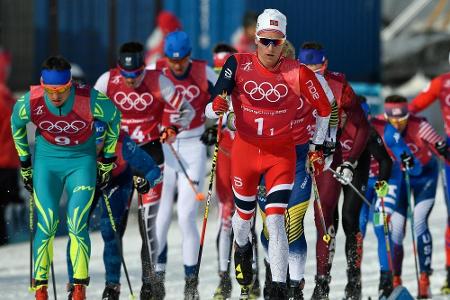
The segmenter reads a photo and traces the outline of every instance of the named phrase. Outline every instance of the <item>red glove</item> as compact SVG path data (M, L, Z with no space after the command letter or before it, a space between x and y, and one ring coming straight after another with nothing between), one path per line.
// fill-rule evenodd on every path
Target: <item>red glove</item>
M219 115L228 111L229 107L228 100L227 102L226 98L221 95L217 95L212 102L212 108L214 112L218 115Z
M324 156L322 150L310 150L308 153L308 169L309 173L313 176L318 176L323 170L325 165L325 161Z
M160 134L160 142L163 143L167 143L171 144L175 141L177 133L178 133L178 128L174 126L170 126L168 127L163 129L163 130Z

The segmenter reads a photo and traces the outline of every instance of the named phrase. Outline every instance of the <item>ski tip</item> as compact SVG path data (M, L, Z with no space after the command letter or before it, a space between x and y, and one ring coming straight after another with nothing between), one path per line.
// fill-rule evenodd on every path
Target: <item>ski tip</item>
M130 296L129 294L129 299L132 300L136 300L136 295L135 297L132 293Z

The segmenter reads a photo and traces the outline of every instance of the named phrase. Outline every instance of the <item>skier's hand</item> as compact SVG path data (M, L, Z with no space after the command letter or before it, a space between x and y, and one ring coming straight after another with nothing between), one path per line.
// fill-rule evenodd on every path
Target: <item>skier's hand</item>
M210 146L214 145L217 141L217 133L218 129L217 125L214 125L214 126L207 129L204 132L200 138L200 139L204 145L205 144L206 146Z
M212 108L214 112L218 115L222 114L228 111L229 107L228 100L227 102L226 95L218 95L213 99L212 104Z
M163 129L163 130L160 134L160 141L161 143L165 143L172 144L175 140L178 133L178 128L174 126L170 126L168 127Z
M357 164L357 162L356 161L353 165L350 161L346 161L341 164L341 165L337 167L336 172L338 174L334 174L333 177L335 177L337 181L344 185L348 185L351 181L352 182L354 170Z
M146 178L149 182L150 188L152 188L159 184L162 180L163 178L163 174L158 166L156 166L150 170L145 176Z
M103 190L108 187L112 179L112 170L114 169L115 165L114 163L116 159L116 157L112 157L110 158L103 158L102 161L97 161L97 186L102 190Z
M336 143L332 141L324 141L324 144L322 145L322 149L324 156L324 157L328 157L333 155L335 153L336 147Z
M308 172L309 173L313 176L317 176L318 175L323 171L325 163L325 161L323 153L319 146L314 144L310 144L307 161L306 164L307 164L306 168Z
M375 184L375 191L378 197L384 197L387 195L389 190L389 186L385 180L377 180Z
M134 186L138 193L142 195L148 193L151 187L149 181L146 179L138 176L134 176L133 179Z
M31 193L33 193L33 181L32 176L33 178L33 172L30 159L25 160L27 161L21 161L20 164L21 164L20 173L22 177L24 184L25 189Z
M401 156L402 165L404 169L410 170L414 168L414 160L413 156L409 155L405 153L402 153Z
M185 101L184 101L181 106L179 110L179 114L177 115L173 115L173 117L172 122L182 128L184 128L188 127L191 122L194 118L196 113L195 114L195 110L189 102Z
M228 129L232 131L236 131L236 119L235 114L232 110L227 116L227 120L226 125Z
M449 155L449 151L448 153L449 148L445 141L440 141L435 144L435 148L438 153L444 157L444 159L447 159Z

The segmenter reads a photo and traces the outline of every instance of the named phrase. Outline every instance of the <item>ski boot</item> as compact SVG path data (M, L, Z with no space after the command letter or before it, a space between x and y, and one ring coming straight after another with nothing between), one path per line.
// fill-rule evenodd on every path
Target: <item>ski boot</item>
M35 300L48 300L48 297L47 286L43 286L45 285L41 286L37 289L36 288L35 295Z
M270 296L270 299L285 300L287 300L287 288L286 283L277 282L273 282L272 285Z
M74 287L72 297L73 300L85 300L86 298L86 285L80 284L75 284Z
M289 286L287 299L290 300L303 300L303 289L305 284L305 280L303 278L300 282L291 280Z
M231 298L232 284L229 272L221 272L219 273L220 279L220 281L218 286L215 291L213 298L215 300L223 300Z
M357 268L350 268L352 269L347 269L347 274L348 282L345 288L345 295L344 299L349 300L361 300L361 270Z
M120 290L120 284L107 283L106 285L102 295L102 300L119 300Z
M198 278L194 275L185 278L184 298L184 300L199 300L198 283Z
M395 289L397 287L402 285L402 280L400 275L394 275L393 278L393 288Z
M265 272L265 281L263 291L263 295L265 300L267 300L269 299L272 281L271 271L270 266L270 265L264 258Z
M258 299L261 295L261 290L259 280L258 278L255 278L252 285L250 289L250 299Z
M380 274L380 279L378 291L379 299L383 298L383 296L386 300L390 295L394 289L393 285L393 281L392 274L390 271L381 271Z
M431 292L430 287L429 274L426 272L421 272L419 280L419 288L418 295L417 299L426 299L431 298Z
M253 279L252 258L253 254L252 247L249 241L245 246L239 247L235 242L235 250L234 254L235 270L236 279L241 286L241 294L245 293L249 295L250 289Z
M441 293L444 295L450 295L450 267L447 267L447 278L444 284L441 289Z
M328 295L330 290L329 285L329 284L331 280L331 276L327 275L316 275L315 278L316 285L314 289L313 294L311 299L314 300L329 300Z

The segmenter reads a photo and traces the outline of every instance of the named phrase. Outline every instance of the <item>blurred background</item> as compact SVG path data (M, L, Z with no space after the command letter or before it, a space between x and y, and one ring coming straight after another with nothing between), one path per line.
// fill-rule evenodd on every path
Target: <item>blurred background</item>
M73 76L94 84L99 75L116 64L116 55L121 44L128 41L139 41L147 46L147 62L153 61L160 53L164 36L170 31L181 29L189 33L193 46L193 57L212 61L212 49L217 42L232 43L242 51L252 51L256 16L266 8L276 8L287 16L288 24L287 37L297 50L303 42L314 40L323 43L330 62L329 69L345 73L357 92L366 95L375 112L380 112L382 98L392 93L400 93L412 99L435 76L449 71L450 27L450 2L446 0L346 0L339 1L319 0L122 0L0 0L0 101L12 105L15 99L31 85L39 82L40 66L45 57L55 54L62 54L73 63ZM7 238L0 238L0 244L26 239L26 229L19 225L27 219L23 204L19 201L8 199L8 195L0 194L0 218L5 214L6 221L0 219L0 236L6 234ZM438 108L436 103L426 114L440 130L444 127ZM0 158L9 163L16 158L14 152L0 151ZM9 116L0 117L0 129L9 128ZM3 148L5 136L0 134L0 149Z

